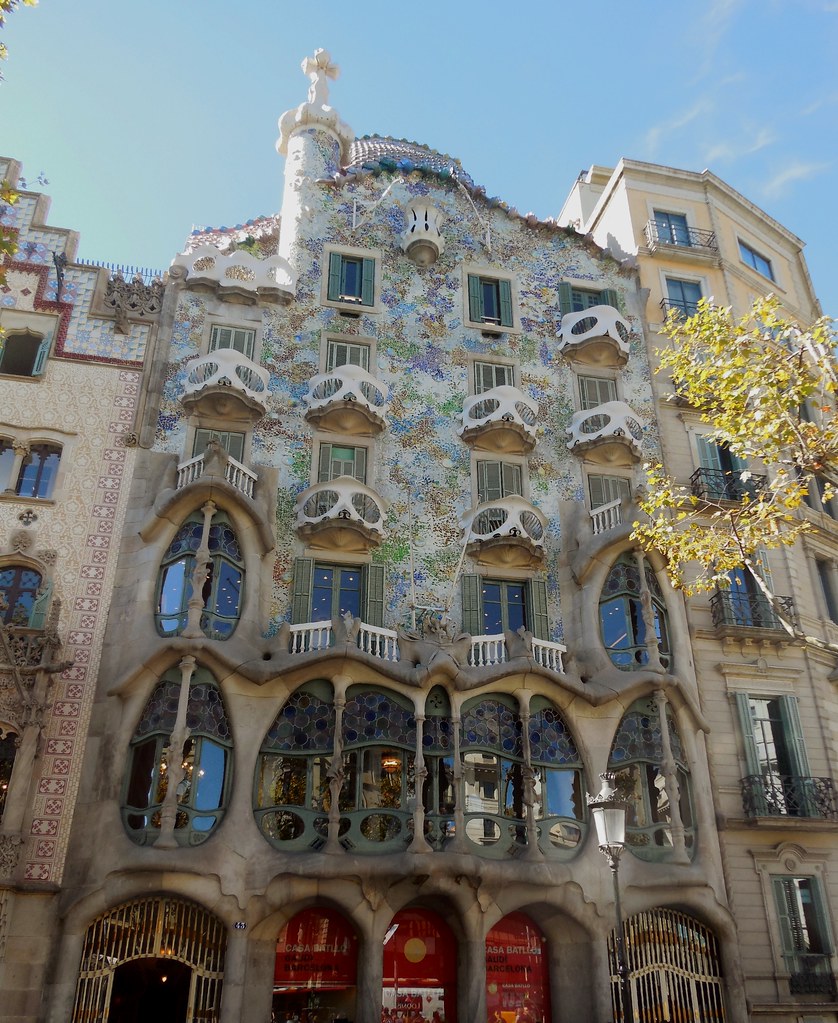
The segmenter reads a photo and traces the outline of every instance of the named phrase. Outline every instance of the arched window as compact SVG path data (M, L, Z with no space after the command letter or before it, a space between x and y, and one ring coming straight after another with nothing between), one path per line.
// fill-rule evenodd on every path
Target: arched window
M405 698L393 693L356 686L349 689L343 716L343 783L340 796L340 812L347 822L344 844L373 851L388 846L404 846L410 839L415 783L416 724L412 706Z
M15 565L0 568L0 615L5 625L29 627L42 582L42 575L35 570L25 566Z
M329 764L334 751L335 712L331 685L324 681L308 683L292 694L275 719L263 742L257 768L254 801L256 819L264 835L273 843L288 848L320 847L328 835L328 816L331 804L328 774Z
M42 499L49 499L52 495L61 455L61 447L50 444L33 444L23 461L16 485L16 493L23 497Z
M5 731L3 725L0 723L0 823L3 817L9 786L19 741L18 735L12 731Z
M153 844L161 825L161 812L168 788L168 773L177 756L184 774L178 786L175 835L180 844L196 845L205 840L222 819L230 783L231 733L221 694L212 677L206 670L198 669L192 678L187 696L185 723L189 736L180 750L169 751L172 733L175 728L182 686L179 673L170 673L157 685L142 714L131 743L123 809L123 820L130 837L139 844Z
M534 779L535 815L539 822L540 844L545 852L575 849L581 841L585 802L583 792L581 760L573 738L559 710L543 696L534 696L531 703L529 725L530 753Z
M638 858L651 860L664 858L673 845L672 826L673 810L671 793L676 785L679 791L678 810L684 833L685 848L689 851L693 849L695 833L692 815L688 770L671 706L666 703L666 720L670 749L675 766L674 774L664 770L665 754L660 715L654 698L645 698L635 702L623 717L613 743L609 760L609 770L616 772L615 786L621 797L629 802L630 807L627 817L627 846Z
M423 735L423 755L427 774L423 784L422 795L425 818L425 837L434 848L440 849L447 838L454 835L454 814L456 802L456 790L454 776L454 735L449 696L442 686L436 686L431 690L426 701Z
M29 330L8 333L0 350L0 373L21 376L36 376L42 374L45 368L51 340Z
M200 623L203 633L213 639L228 639L235 630L241 611L244 575L241 550L235 533L225 515L218 513L213 516L208 535L209 564L201 592L203 608ZM165 636L179 635L186 626L197 552L200 546L203 532L203 519L191 518L179 528L165 555L160 570L158 585L156 623L159 634Z
M516 703L511 697L496 695L489 699L478 699L465 704L462 714L461 752L463 761L465 827L466 837L486 855L506 856L512 843L523 845L526 841L522 736L522 726Z
M636 560L631 553L624 553L616 561L608 575L600 599L600 622L602 639L613 663L622 670L637 669L648 662L647 635L643 614L641 580ZM653 571L644 560L646 586L650 597L658 646L662 663L667 667L669 662L669 644L666 609L662 591Z

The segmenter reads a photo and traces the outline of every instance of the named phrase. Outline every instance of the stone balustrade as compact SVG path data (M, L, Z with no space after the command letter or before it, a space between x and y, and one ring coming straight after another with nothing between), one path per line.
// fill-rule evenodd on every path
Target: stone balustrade
M600 506L590 511L592 523L592 529L595 536L613 529L622 524L622 498L616 500Z
M173 259L171 276L176 279L178 267L188 284L199 283L252 294L255 300L261 297L283 297L290 301L296 291L297 273L285 258L275 255L262 260L241 249L226 255L212 245L203 245L188 253L181 253Z
M224 470L225 479L237 490L249 498L253 498L254 488L258 478L257 474L229 455L225 455L227 460ZM206 471L206 462L205 453L200 454L178 465L176 486L179 490L202 477Z

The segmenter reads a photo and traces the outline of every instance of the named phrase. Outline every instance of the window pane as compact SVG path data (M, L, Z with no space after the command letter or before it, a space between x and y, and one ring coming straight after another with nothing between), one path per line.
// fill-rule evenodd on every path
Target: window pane
M479 752L465 752L464 757L465 809L466 813L499 813L498 758L491 754Z
M369 346L361 344L333 341L329 341L328 345L326 370L330 371L344 365L355 365L367 370L369 369Z
M338 610L340 615L350 613L358 619L361 615L361 573L359 569L353 568L340 569L339 605Z
M501 594L501 586L497 583L484 583L482 591L483 599L483 628L485 634L494 635L503 631L503 624Z
M481 279L481 285L483 304L483 320L487 322L500 323L500 308L498 282L493 280Z
M335 570L330 567L317 566L314 572L312 590L312 621L316 622L325 621L330 621L332 617L332 600L334 577Z
M236 617L239 612L241 593L242 574L239 569L222 560L219 567L218 576L218 588L216 593L214 610L219 614L229 618Z
M200 741L200 758L197 768L197 781L194 805L196 810L213 810L221 808L226 768L226 751L220 746L203 736Z
M508 620L507 628L514 632L526 625L525 606L525 590L523 585L507 583L505 587L506 593L507 616Z
M347 257L343 257L342 262L341 287L341 298L361 298L362 270L362 265L361 260Z

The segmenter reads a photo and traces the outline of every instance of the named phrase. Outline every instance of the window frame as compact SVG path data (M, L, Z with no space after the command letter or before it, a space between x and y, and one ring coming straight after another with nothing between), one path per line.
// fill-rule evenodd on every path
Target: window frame
M372 347L370 343L353 338L341 338L329 336L325 340L325 354L323 372L330 373L347 366L356 366L369 373L372 362ZM338 363L332 356L336 346L344 346L349 354L356 349L359 353L365 353L365 357L357 362L350 360Z
M657 242L680 247L692 247L692 242L689 233L690 227L687 213L683 211L668 210L653 208L651 218L655 223L658 234ZM686 240L680 242L677 238L677 230L673 230L671 221L673 217L683 220L683 228ZM665 229L669 233L669 238L663 238L659 235L661 222L660 218L665 218L668 222Z
M338 309L345 315L352 317L359 317L364 314L381 313L381 276L383 255L381 249L367 249L358 247L326 244L323 251L323 270L321 276L321 305ZM358 261L361 265L360 294L357 298L341 294L339 282L343 282L343 260Z
M661 271L662 283L662 295L670 307L679 309L684 316L694 315L699 301L705 297L706 283L704 277L684 276L673 276L667 271ZM698 289L698 296L694 301L684 298L682 289L682 298L676 299L670 295L669 283L694 286Z
M580 373L575 375L579 398L579 410L584 411L590 411L608 402L620 400L618 382L616 377L585 373ZM589 386L595 384L598 391L604 386L609 393L605 401L597 400L594 404L589 404L587 392Z
M771 260L764 256L747 242L743 241L741 237L737 237L740 259L743 264L758 273L762 277L772 282L776 283L773 265ZM760 263L764 264L765 269L761 269Z
M484 334L498 334L520 332L518 283L515 276L493 267L482 265L470 265L463 268L462 291L463 295L464 325L478 329ZM486 284L497 286L498 322L484 318L482 288Z
M587 485L587 494L590 510L594 511L607 505L618 499L625 501L626 505L632 503L632 481L629 477L597 472L588 472L586 477ZM621 491L617 497L612 497L595 505L592 489L592 484L594 480L606 481L610 484L617 483L617 489ZM602 488L603 493L607 488L604 484Z
M252 362L258 361L253 357L256 350L256 337L257 331L255 327L244 327L223 323L212 323L210 327L207 351L209 355L215 351L226 350L234 350ZM224 331L230 331L233 336L238 333L249 335L245 342L245 348L239 348L234 344L223 345L217 343L217 335Z
M597 289L590 280L561 280L558 286L558 291L560 311L563 316L581 312L599 305L611 306L619 311L619 294L616 289L611 288ZM585 296L585 300L579 302L579 296ZM596 301L586 301L595 297Z
M508 455L502 458L493 458L485 457L487 452L473 452L473 502L475 507L481 504L494 502L515 495L528 501L528 483L527 462L525 458ZM499 466L498 479L500 492L499 496L488 497L480 476L486 476L488 466ZM511 475L517 475L520 489L516 492L507 485L512 484Z
M380 563L351 561L342 562L333 558L297 557L294 562L294 570L291 594L291 624L313 623L314 575L318 566L341 570L357 570L361 573L360 588L360 618L366 624L380 628L384 627L385 591L385 566Z
M370 445L361 443L337 443L333 434L327 438L320 439L317 445L317 457L312 459L312 485L322 484L332 481L340 477L329 474L325 479L322 470L326 451L330 451L335 448L353 449L356 453L352 463L357 467L357 452L363 451L363 477L354 473L341 475L351 475L356 481L365 485L370 485L371 451ZM328 459L331 463L331 453ZM355 441L354 437L349 439Z
M498 574L484 575L466 573L461 578L462 623L463 631L473 636L486 635L483 629L485 618L483 602L483 585L494 583L520 585L524 587L524 626L535 638L551 642L547 579L541 576L522 577L502 576ZM508 615L502 613L502 620L508 620Z
M513 361L489 356L485 357L470 357L469 364L469 394L476 395L484 394L498 386L518 386L518 365ZM478 381L478 367L495 371L502 370L504 375L507 379L503 384L495 383L490 387L483 387Z
M245 462L247 452L248 432L244 431L221 430L203 426L196 426L192 435L191 458L195 458L204 453L207 445L212 438L216 438L230 457L241 463ZM241 454L234 454L223 438L241 437ZM201 450L197 450L200 434L209 434L206 441Z

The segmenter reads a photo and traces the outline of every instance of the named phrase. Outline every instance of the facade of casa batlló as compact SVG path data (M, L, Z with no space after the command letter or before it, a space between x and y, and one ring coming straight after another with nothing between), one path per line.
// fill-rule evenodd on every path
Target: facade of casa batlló
M281 117L278 149L286 158L281 214L234 230L197 232L172 264L158 320L145 341L143 383L126 437L120 548L96 691L79 691L80 716L89 728L68 850L50 888L36 889L21 866L10 868L4 953L21 1020L285 1020L582 1020L619 1018L611 879L585 804L608 769L631 808L621 878L635 1018L747 1021L736 927L727 902L701 706L683 600L670 589L661 563L634 548L628 536L641 462L660 453L637 272L572 230L520 215L478 189L457 162L411 142L355 137L329 104L328 81L337 71L321 50L302 65L312 81L307 101ZM110 330L140 331L124 308L101 313Z

